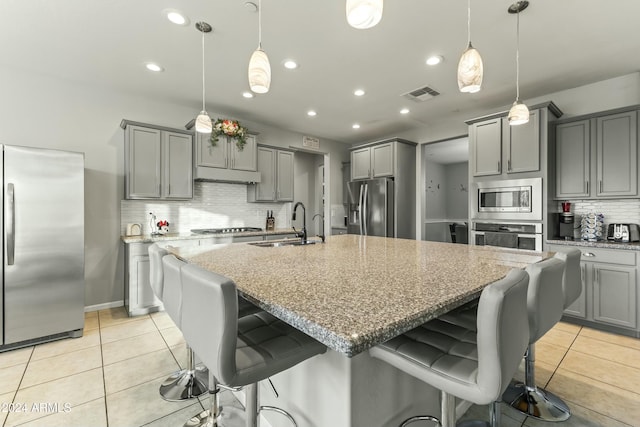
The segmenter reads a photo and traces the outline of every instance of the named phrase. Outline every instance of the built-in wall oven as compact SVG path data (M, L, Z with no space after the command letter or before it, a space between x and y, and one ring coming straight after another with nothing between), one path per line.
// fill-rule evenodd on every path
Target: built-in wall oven
M495 246L509 248L541 251L543 242L542 223L512 223L480 222L472 221L471 237L473 245L480 245Z
M529 221L542 220L542 178L528 178L530 179L486 181L472 183L472 198L471 202L472 210L472 218L491 220L525 220Z

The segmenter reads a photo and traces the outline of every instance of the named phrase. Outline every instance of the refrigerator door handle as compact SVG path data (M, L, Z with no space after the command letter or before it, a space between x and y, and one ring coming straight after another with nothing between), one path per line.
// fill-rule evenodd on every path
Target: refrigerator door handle
M14 183L7 183L7 202L6 225L7 265L14 265L15 247L15 216L14 193Z
M364 184L364 192L363 203L364 213L362 218L361 223L364 224L364 235L368 235L368 215L368 184Z
M360 235L363 235L363 213L363 185L360 185L359 188L358 210L358 214L360 231Z

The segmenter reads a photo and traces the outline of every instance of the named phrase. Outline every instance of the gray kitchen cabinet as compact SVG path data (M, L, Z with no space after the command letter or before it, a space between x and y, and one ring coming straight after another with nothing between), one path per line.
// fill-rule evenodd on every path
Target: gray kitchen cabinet
M557 125L555 130L556 138L555 154L556 158L555 177L555 184L556 198L561 199L589 197L590 173L590 120L580 120L573 122Z
M238 149L235 139L231 139L220 135L215 146L211 144L209 134L196 133L196 143L197 147L196 156L196 166L236 170L253 171L257 171L256 142L256 137L252 135L247 135L245 144L242 151Z
M248 202L286 202L293 201L294 161L294 153L290 151L274 148L262 146L257 146L257 158L258 170L260 174L260 182L249 186L247 192Z
M501 149L502 141L502 137L501 118L497 117L483 122L473 123L470 127L469 141L472 158L473 159L470 166L472 175L477 176L498 175L502 173Z
M507 167L506 173L535 172L540 170L540 114L539 110L531 110L530 115L529 122L525 124L515 126L511 126L506 118L502 118L502 123L504 147L504 161Z
M629 111L623 113L615 114L596 118L596 177L597 183L596 196L636 196L638 192L637 184L638 178L638 170L637 111Z
M385 143L353 150L351 153L351 180L376 178L385 177L394 175L394 148L393 143Z
M343 194L342 195L343 205L347 205L349 203L348 188L348 184L351 179L351 162L342 162L342 190Z
M193 161L193 147L192 136L187 132L122 120L121 126L125 131L125 195L127 199L189 199L193 197L193 181L192 177Z
M596 248L589 248L579 247L582 253L581 262L581 269L583 290L580 296L564 313L569 319L575 319L582 324L603 327L608 330L626 332L638 330L638 298L637 267L636 251ZM567 247L562 245L548 245L548 250L553 251L561 250Z
M148 249L151 243L131 243L125 245L125 307L130 317L145 314L162 309L162 304L160 300L156 298L151 288L149 280L150 276L150 262L148 253Z

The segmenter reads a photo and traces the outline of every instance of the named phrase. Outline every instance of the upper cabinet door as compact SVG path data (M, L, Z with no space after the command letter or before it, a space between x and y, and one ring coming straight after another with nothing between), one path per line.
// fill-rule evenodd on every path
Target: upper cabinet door
M261 179L259 183L255 185L255 201L273 201L276 197L276 150L264 147L257 147L257 166L261 176Z
M180 133L167 132L163 132L163 153L164 163L163 186L163 197L184 199L193 197L193 149L192 136Z
M126 154L127 172L127 198L133 199L140 198L157 198L161 197L161 131L156 129L142 127L133 125L127 127L126 140L128 149Z
M540 115L538 110L532 110L530 114L529 122L525 124L514 126L509 125L507 118L502 121L505 135L505 157L507 173L534 172L540 170Z
M590 120L581 120L556 126L556 147L555 151L556 159L556 198L560 199L567 198L572 198L589 197L590 189Z
M284 151L277 150L277 193L276 197L278 201L293 201L294 195L294 152Z
M362 148L351 152L351 176L352 180L366 179L370 178L371 160L371 152L369 147L365 148Z
M210 139L210 134L204 134L196 132L196 166L201 166L219 168L228 168L227 138L223 136L220 136L215 146L212 146Z
M470 142L473 158L473 162L471 166L473 176L497 175L501 174L501 139L502 131L500 117L483 122L475 123L471 126L471 138Z
M372 167L371 176L375 178L381 177L392 176L394 175L394 169L393 146L392 142L371 147L371 165Z
M230 140L230 148L232 161L231 168L236 170L255 171L257 170L257 145L255 136L251 135L246 135L246 143L241 151L238 149L235 138Z
M634 196L638 194L637 184L638 180L637 139L637 111L623 113L600 117L596 121L597 178L595 196Z

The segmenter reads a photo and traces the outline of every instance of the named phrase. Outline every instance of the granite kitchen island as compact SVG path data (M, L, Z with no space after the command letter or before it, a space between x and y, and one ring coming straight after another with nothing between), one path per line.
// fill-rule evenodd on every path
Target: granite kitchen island
M512 267L520 268L548 257L550 253L507 250L498 248L365 236L341 235L328 237L326 243L300 246L260 247L245 243L192 248L168 248L184 260L233 279L242 295L266 311L294 326L323 343L331 350L273 378L281 397L277 399L265 388L261 393L263 403L284 407L295 415L300 427L370 427L396 425L406 416L420 412L439 413L439 396L437 391L381 362L370 358L366 350L477 297L485 286L505 276Z

